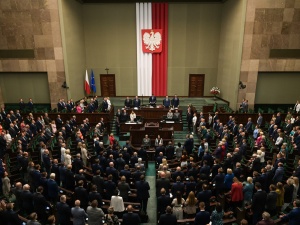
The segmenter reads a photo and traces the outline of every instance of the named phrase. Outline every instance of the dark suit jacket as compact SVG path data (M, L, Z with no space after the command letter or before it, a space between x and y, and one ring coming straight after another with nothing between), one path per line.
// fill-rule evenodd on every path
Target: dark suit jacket
M269 211L275 210L276 208L277 197L277 193L275 191L271 191L271 192L267 194L266 205L266 210Z
M139 200L143 200L148 198L150 197L149 193L150 187L148 182L146 181L137 181L135 184L137 191L137 197Z
M159 196L160 194L161 188L165 188L166 192L167 195L169 192L170 184L170 180L165 178L159 178L161 179L157 179L156 184L156 196Z
M86 209L86 208L88 205L88 193L86 189L82 187L76 187L74 192L74 196L76 200L77 199L80 200L82 208Z
M130 99L126 100L128 99L125 99L124 104L124 106L130 108L132 105L132 100Z
M59 191L58 185L55 180L49 179L47 183L48 191L48 195L50 198L57 199Z
M139 108L141 104L141 100L139 99L135 99L131 102L133 102L132 105L133 103L133 107L135 107Z
M171 104L171 100L168 98L169 99L164 99L163 102L164 107L169 108Z
M175 99L174 97L171 102L171 103L176 109L179 105L179 101L180 103L179 98Z
M122 218L123 220L122 224L125 225L137 225L141 223L141 221L139 215L135 213L125 213Z
M38 213L39 214L44 214L45 216L46 207L49 207L49 205L45 197L40 193L36 193L33 195L33 199L34 211Z
M116 189L116 184L112 181L106 181L104 184L104 185L106 192L106 197L109 199L111 199L111 197L114 193L114 192Z
M156 104L156 96L153 96L153 99L152 96L150 98L149 96L149 103L152 104Z
M88 198L89 198L89 202L93 202L91 201L96 200L98 201L98 207L101 207L102 205L102 195L101 197L100 193L96 192L90 192Z
M289 225L299 225L300 221L300 208L298 207L299 208L295 208L292 210L285 216L281 218L281 221L285 222L289 221Z
M185 187L184 183L180 182L176 182L174 183L173 184L171 190L173 196L176 196L177 191L178 191L183 195Z
M1 221L4 223L2 224L9 225L21 225L22 223L23 222L19 219L18 214L18 213L12 210L6 210L8 211L4 211L3 214L4 218L3 219L0 215Z
M57 222L62 225L62 224L66 225L70 224L71 210L68 204L60 202L59 201L56 205L58 221Z
M97 193L98 191L101 195L103 193L104 185L104 179L99 175L95 175L97 176L93 176L92 183L96 185L97 187Z
M66 189L73 191L75 186L75 182L74 173L70 170L67 169L65 172L65 185Z
M164 214L160 216L159 221L159 225L175 225L177 224L177 220L175 215L171 214Z
M28 213L34 212L33 211L33 194L29 191L23 191L21 195L22 203L22 209L23 209Z
M210 216L209 212L205 211L201 211L197 213L195 219L195 223L193 224L198 225L204 225L209 224L210 220Z
M265 191L257 191L253 196L252 206L252 210L254 213L258 213L259 215L263 213L265 206L267 198L267 195Z
M159 214L160 212L160 215L164 214L167 206L171 205L171 200L169 196L170 195L162 195L158 197L157 200L157 210Z

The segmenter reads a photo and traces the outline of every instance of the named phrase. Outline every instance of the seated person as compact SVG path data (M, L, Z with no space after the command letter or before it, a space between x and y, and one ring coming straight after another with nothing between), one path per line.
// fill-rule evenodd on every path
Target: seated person
M136 115L134 111L132 111L130 115L130 122L132 122L136 121Z
M170 109L167 114L167 119L170 119L168 120L173 119L173 112L170 110L172 109Z
M173 119L177 121L181 120L181 117L179 111L178 113L178 109L176 109L173 115Z
M163 144L163 139L159 136L161 135L158 135L155 141L155 147L158 147L160 143L162 146Z
M167 95L166 97L163 101L163 105L165 108L169 108L171 105L171 101L168 97Z
M152 95L149 99L149 102L150 106L151 106L155 107L156 105L156 98L153 93Z
M119 122L123 123L121 122L127 122L128 120L128 116L126 111L125 108L120 116L119 121Z
M149 135L145 135L145 138L143 138L142 145L148 147L150 147L151 143L151 141L149 137L147 136Z

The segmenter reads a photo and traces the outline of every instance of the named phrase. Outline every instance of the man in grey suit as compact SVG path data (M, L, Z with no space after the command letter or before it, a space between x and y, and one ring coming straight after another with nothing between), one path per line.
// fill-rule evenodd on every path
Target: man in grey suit
M80 208L80 202L81 201L77 200L75 202L75 208L74 206L71 210L71 212L73 219L73 225L85 225L85 219L89 217L88 216L84 210L85 209Z

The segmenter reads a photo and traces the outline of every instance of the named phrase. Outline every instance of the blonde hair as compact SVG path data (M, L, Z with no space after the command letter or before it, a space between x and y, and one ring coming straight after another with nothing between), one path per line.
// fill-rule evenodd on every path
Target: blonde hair
M232 174L232 169L228 168L227 170L227 174Z
M297 177L293 177L294 184L297 186L299 186L299 178Z
M251 177L247 177L247 182L251 184L253 183L253 178Z
M195 197L195 193L192 191L191 191L188 196L186 201L188 201L188 205L194 206L195 204L196 206L197 200Z

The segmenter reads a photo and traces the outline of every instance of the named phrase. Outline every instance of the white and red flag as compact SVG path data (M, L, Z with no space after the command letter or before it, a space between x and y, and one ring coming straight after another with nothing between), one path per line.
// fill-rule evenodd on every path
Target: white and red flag
M137 46L137 75L138 95L152 96L151 94L158 96L165 96L167 93L167 81L168 59L168 3L136 3L136 24Z

